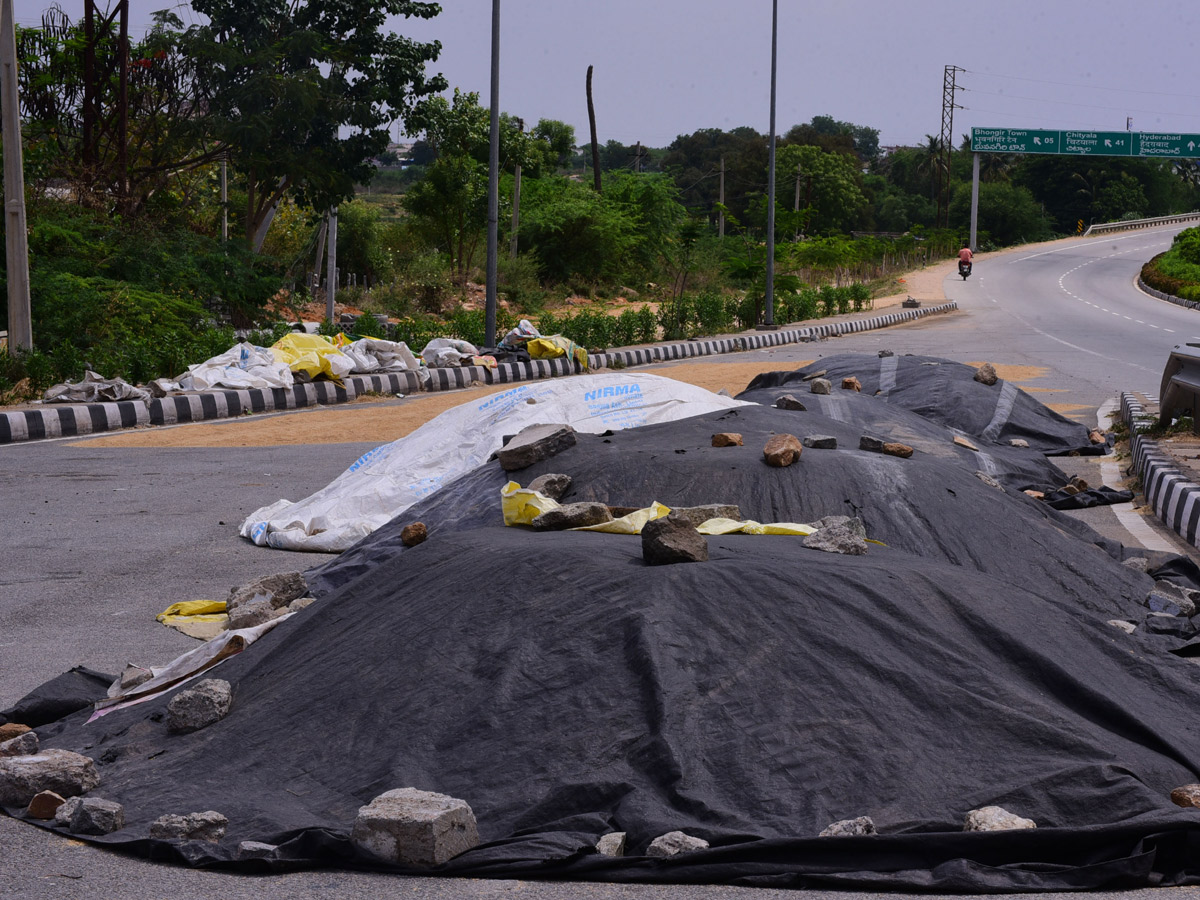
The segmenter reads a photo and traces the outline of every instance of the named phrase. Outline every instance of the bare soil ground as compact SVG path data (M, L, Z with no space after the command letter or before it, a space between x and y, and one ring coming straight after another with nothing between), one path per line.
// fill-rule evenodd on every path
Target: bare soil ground
M466 391L413 395L399 400L390 398L365 398L350 404L176 426L142 428L94 438L89 441L94 446L183 447L226 446L263 446L316 443L389 442L404 436L442 412L467 401ZM655 369L666 376L715 391L740 392L755 375L778 368L778 363L766 360L752 363L680 363ZM909 296L931 305L945 301L942 282L954 267L953 260L904 275L901 282L906 292L874 300L875 311L899 306ZM504 391L511 386L475 386L467 389L473 396Z

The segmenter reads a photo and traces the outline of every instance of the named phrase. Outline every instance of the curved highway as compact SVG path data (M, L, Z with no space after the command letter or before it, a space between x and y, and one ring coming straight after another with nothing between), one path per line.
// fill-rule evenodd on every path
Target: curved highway
M1171 349L1177 344L1200 340L1200 312L1156 299L1138 289L1136 279L1143 263L1169 247L1180 225L1089 239L1080 238L995 254L977 261L972 277L965 283L955 276L945 281L946 296L957 301L964 315L952 330L960 345L945 346L942 354L966 361L968 357L1046 369L1047 389L1069 393L1072 405L1098 407L1124 389L1156 396L1161 375Z

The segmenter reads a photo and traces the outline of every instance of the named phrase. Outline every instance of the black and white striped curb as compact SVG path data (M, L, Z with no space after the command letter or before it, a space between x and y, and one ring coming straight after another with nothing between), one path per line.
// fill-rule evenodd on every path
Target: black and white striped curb
M1121 393L1121 415L1130 432L1130 445L1134 471L1142 481L1142 491L1148 504L1161 521L1193 546L1200 546L1197 539L1200 528L1200 487L1178 468L1175 462L1154 440L1138 433L1138 429L1155 421L1155 416L1146 413L1140 400L1131 394Z
M49 405L29 410L0 413L0 444L48 438L70 437L143 426L164 425L237 417L246 414L344 403L369 393L411 393L460 389L478 383L487 385L504 384L579 374L584 370L577 360L565 358L501 364L494 368L470 366L345 377L343 385L322 381L294 385L288 388L208 391L145 401L128 401L67 405ZM858 320L847 320L800 328L758 332L721 339L689 341L588 355L588 368L628 368L689 358L747 351L878 329L956 310L958 305L952 301L935 306L904 310Z
M1148 285L1139 275L1137 284L1142 291L1158 299L1173 303L1193 310L1200 309L1200 302L1184 299L1156 289Z

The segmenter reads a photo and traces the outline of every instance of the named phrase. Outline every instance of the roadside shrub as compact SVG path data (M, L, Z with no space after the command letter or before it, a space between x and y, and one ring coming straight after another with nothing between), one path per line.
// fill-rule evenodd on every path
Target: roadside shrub
M821 312L823 316L833 316L837 310L838 304L838 296L833 286L827 284L821 286L819 293L819 297L821 305Z
M539 279L537 261L528 255L518 255L515 259L505 255L497 259L498 277L498 289L509 303L526 313L536 313L544 307L547 294Z
M614 325L614 341L616 346L628 346L638 342L638 314L634 309L626 308L616 319Z
M698 322L698 334L706 336L720 334L728 331L731 323L722 294L716 290L704 290L697 294L693 302L695 315Z
M639 342L647 344L655 342L658 338L658 327L657 318L650 306L644 306L637 311L638 332L637 337Z
M870 308L869 304L872 298L870 289L864 283L856 283L850 287L850 295L853 302L853 307L855 311L860 311Z

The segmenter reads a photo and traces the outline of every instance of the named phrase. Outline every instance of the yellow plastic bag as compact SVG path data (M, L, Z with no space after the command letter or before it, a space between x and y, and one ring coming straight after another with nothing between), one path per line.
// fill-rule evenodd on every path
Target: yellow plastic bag
M197 600L191 601L178 602L170 606L156 617L156 621L165 624L169 624L184 619L191 622L212 622L223 621L227 619L226 611L227 605L225 601Z
M569 356L579 363L584 370L588 369L587 351L561 335L552 335L530 339L526 344L526 348L532 359L552 359L564 356Z
M542 513L559 508L560 503L536 491L523 488L516 482L510 481L502 488L501 495L502 509L505 526L530 525L535 518Z
M586 531L636 535L640 533L647 522L660 518L669 514L671 509L656 501L649 507L643 508L611 521L595 525L578 527L569 530Z
M347 374L353 369L353 362L339 350L335 344L323 335L315 335L295 333L284 336L270 348L274 357L279 361L288 365L292 372L306 374L311 381L321 375L340 383L343 375Z

